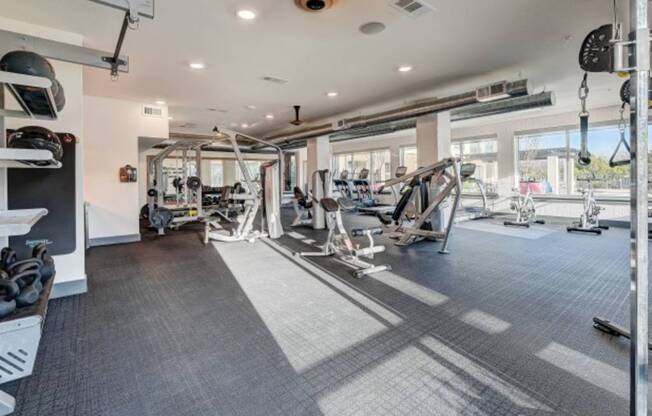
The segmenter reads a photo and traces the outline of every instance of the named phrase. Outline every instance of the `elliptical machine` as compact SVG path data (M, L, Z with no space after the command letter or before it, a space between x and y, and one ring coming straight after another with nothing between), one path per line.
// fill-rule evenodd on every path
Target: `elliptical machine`
M594 195L592 183L596 178L592 178L582 178L578 179L578 182L586 182L587 184L586 188L580 191L583 198L583 212L580 216L579 221L572 224L572 225L566 228L568 232L580 232L593 233L600 236L603 230L609 230L608 226L599 225L599 214L603 208L598 205Z
M326 217L328 229L328 236L326 241L322 246L322 250L317 252L303 252L299 255L306 257L326 257L335 255L343 263L355 269L353 273L357 279L373 273L392 270L390 265L384 265L376 266L365 261L360 258L373 259L375 254L385 252L385 246L374 244L373 236L383 234L383 227L378 227L352 230L351 237L367 237L369 244L366 248L361 248L353 243L342 221L341 209L351 210L355 209L355 203L347 198L341 197L336 200L329 197L324 197L318 202L326 213Z
M510 204L510 209L516 212L516 219L513 221L504 221L504 226L513 226L529 228L532 223L539 224L545 224L544 220L537 219L536 209L530 188L530 184L535 182L528 179L527 183L527 189L525 195L521 193L519 188L513 188L514 195Z

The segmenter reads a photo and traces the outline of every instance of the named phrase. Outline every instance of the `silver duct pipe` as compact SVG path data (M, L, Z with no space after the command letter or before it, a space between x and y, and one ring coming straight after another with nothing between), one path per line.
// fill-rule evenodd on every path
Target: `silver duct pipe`
M547 107L555 104L555 96L553 92L542 92L542 93L507 99L493 102L481 103L471 105L451 111L451 121L459 121L495 115ZM343 132L338 132L330 136L331 142L343 141L375 136L415 128L417 117L407 119L394 122L378 124L359 129L350 130ZM306 146L306 140L299 140L282 147L286 150L296 149Z
M295 131L265 137L266 142L278 144L288 145L294 142L325 135L329 135L339 131L363 128L373 125L400 121L406 119L413 118L479 103L478 98L478 89L469 92L438 99L433 99L402 107L369 115L350 118L336 122L336 127L332 124L324 124ZM526 79L507 83L507 94L512 97L528 95L528 83Z

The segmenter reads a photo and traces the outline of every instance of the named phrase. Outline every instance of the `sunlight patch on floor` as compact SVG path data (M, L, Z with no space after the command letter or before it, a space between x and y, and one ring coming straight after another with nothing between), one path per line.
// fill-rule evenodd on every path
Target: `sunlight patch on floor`
M390 272L380 272L368 276L388 286L430 306L437 306L446 302L450 298L438 292L412 281Z
M262 242L252 243L214 243L215 247L260 317L295 370L300 372L359 343L385 330L386 326L345 297L330 288L293 262ZM344 289L354 293L352 289L342 285Z
M507 331L511 326L511 324L492 315L476 309L473 309L463 315L459 318L461 321L482 331L488 334L498 334Z

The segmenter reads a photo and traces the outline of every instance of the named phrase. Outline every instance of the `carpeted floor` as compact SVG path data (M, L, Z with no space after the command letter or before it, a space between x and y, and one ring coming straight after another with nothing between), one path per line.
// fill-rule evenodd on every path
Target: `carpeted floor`
M390 263L394 270L356 280L347 268L331 259L293 262L291 251L316 250L325 233L299 227L273 245L240 243L203 246L196 230L173 232L161 238L148 234L142 243L91 249L88 253L89 294L51 301L34 376L0 387L18 398L16 415L199 415L553 415L626 415L628 411L628 341L611 338L590 327L595 314L628 324L628 243L626 230L613 229L600 236L566 234L563 223L552 223L541 229L504 231L495 219L456 226L448 256L437 254L438 244L426 242L398 249L382 235L377 239L388 247L373 263ZM374 218L347 216L348 225L376 225Z

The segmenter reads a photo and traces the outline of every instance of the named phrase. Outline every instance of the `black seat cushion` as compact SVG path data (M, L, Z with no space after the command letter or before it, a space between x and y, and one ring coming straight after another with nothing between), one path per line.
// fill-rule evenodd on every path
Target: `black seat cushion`
M334 212L338 211L339 207L338 203L332 198L331 198L326 197L321 199L320 204L325 211L328 212Z

